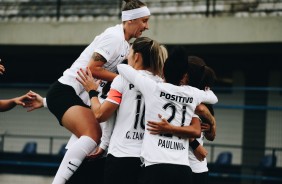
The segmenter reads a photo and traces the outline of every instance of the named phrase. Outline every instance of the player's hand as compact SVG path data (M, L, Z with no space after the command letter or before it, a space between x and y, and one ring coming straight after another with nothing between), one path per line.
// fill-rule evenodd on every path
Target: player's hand
M30 91L26 94L30 97L32 98L30 99L25 102L25 106L23 107L27 108L27 112L29 112L39 108L43 107L43 97L36 93L32 91Z
M5 71L5 67L4 66L0 64L0 74L3 75ZM1 59L0 61L1 63Z
M82 69L81 68L78 72L77 70L78 77L76 78L78 82L79 81L82 84L86 91L89 92L91 90L97 90L101 81L99 80L97 80L95 81L89 68L87 67L85 71Z
M201 131L204 132L210 132L211 126L210 124L206 123L201 123Z
M91 159L89 160L98 158L102 156L103 156L103 155L105 151L105 150L100 147L98 147L95 151L95 152L87 156L87 158Z
M200 145L194 150L194 154L199 161L203 161L206 157L208 153L206 149L201 145Z
M19 97L14 98L13 101L16 105L20 105L21 106L26 107L27 103L30 101L34 100L35 98L35 96L31 94L29 92L27 93L26 94Z
M160 115L158 115L161 120L160 122L148 121L147 126L148 126L147 130L152 134L156 135L157 134L163 134L170 133L171 131L171 124L164 118Z

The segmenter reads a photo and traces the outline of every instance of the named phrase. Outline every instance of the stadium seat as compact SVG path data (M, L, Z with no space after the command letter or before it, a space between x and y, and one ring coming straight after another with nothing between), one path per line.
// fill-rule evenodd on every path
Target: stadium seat
M232 161L232 153L228 151L224 152L221 152L218 156L215 162L216 165L231 165Z
M61 145L63 146L60 147L59 153L58 151L58 156L62 156L62 158L65 154L67 150L66 148L65 148L67 144L65 143Z
M261 168L267 168L276 167L276 163L277 159L276 155L268 154L270 155L264 155L260 161L259 166Z
M27 142L23 148L22 153L22 154L31 155L36 154L37 150L37 142Z

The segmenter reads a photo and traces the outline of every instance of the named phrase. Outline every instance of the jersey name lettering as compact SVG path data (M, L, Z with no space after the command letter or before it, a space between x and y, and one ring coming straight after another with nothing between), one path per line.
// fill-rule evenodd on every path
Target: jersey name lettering
M192 103L193 101L193 97L185 97L169 94L170 93L161 92L160 95L160 97L165 98L165 99L174 101L182 103Z
M133 84L129 84L129 90L130 90L135 87L134 86Z
M144 132L140 132L132 131L134 132L129 131L126 133L126 137L125 135L126 139L141 140L143 140L144 134Z
M170 149L179 150L184 150L185 148L183 145L183 143L171 141L172 140L167 140L159 139L158 144L159 147Z

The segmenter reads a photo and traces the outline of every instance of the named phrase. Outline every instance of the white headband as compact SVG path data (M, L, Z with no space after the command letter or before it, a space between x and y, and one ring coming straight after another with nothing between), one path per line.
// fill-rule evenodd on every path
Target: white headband
M122 11L122 21L132 20L135 19L147 16L151 15L150 14L150 12L148 8L146 7L148 6L143 6L143 7L130 10L124 11Z

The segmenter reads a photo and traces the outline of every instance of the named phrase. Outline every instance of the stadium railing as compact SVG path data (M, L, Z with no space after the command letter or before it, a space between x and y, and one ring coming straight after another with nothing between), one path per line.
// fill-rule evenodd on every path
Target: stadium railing
M80 17L90 16L95 17L103 16L120 18L122 1L118 0L105 0L101 1L97 0L85 0L83 1L71 0L3 0L0 3L0 19L8 19L20 17L26 18L31 17L39 18L42 17L52 17L58 20L64 17L69 17L73 16ZM195 1L179 0L144 0L150 9L153 16L185 15L199 15L204 17L217 16L247 16L250 14L256 16L265 16L269 15L274 16L282 16L282 0L244 0L246 1L238 0L199 0Z

